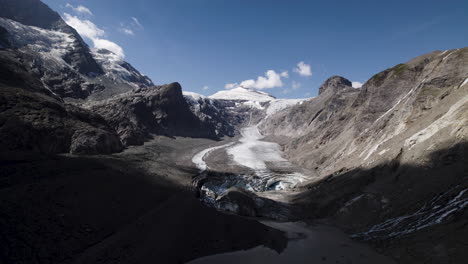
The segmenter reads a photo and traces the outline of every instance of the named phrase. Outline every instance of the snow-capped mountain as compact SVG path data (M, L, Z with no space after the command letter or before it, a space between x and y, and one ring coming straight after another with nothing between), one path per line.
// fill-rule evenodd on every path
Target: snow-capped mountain
M77 33L71 28L65 24L58 28L48 29L30 25L26 25L8 18L0 17L0 28L2 33L0 37L0 49L12 49L30 56L30 61L25 66L38 75L48 89L60 97L85 99L89 97L93 99L104 99L116 94L123 93L139 87L150 87L154 85L150 79L140 73L132 66L108 50L90 50Z
M277 99L273 96L265 92L239 87L234 89L219 91L210 96L205 96L192 92L183 92L185 98L194 114L198 116L200 119L210 123L217 127L216 131L217 135L222 136L226 135L231 136L238 133L241 127L248 124L258 123L263 119L273 114L293 105L301 103L307 99Z
M112 52L106 49L91 49L91 53L93 57L103 69L107 77L116 82L127 83L135 87L144 86L152 86L154 85L150 78L142 74L131 65L120 57Z

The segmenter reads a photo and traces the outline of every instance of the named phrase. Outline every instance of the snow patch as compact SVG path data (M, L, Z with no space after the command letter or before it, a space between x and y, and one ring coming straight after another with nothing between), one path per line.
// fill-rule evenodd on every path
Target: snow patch
M463 98L453 105L450 108L443 116L432 123L427 127L413 135L405 141L405 146L411 149L415 145L419 143L427 140L433 136L439 131L444 128L449 126L455 124L459 126L464 124L467 119L466 117L461 120L456 120L456 115L461 107L468 103L468 95L463 97Z
M29 52L31 51L36 52L52 67L66 67L69 65L61 58L71 50L75 49L75 42L77 41L73 35L61 32L39 28L37 27L24 25L18 22L4 18L0 18L0 26L6 29L9 33L9 40L13 46L23 51Z
M254 108L261 110L265 109L264 108L259 101L247 101L241 104L243 104L243 105Z
M270 100L270 105L268 107L266 112L266 116L268 117L286 108L297 104L301 104L305 99L276 99L271 101Z
M422 86L423 82L424 83L426 79L425 77L418 85L414 87L404 96L398 100L396 104L394 104L391 108L378 118L376 120L374 123L376 123L384 117L393 111L401 102L407 98L417 89Z
M460 88L464 86L464 85L468 83L468 76L464 81L459 87Z
M461 211L468 205L468 198L466 194L468 189L461 190L456 196L449 200L448 200L457 186L440 195L435 197L418 210L412 214L405 215L389 219L372 227L366 232L356 234L351 237L362 237L368 239L384 236L391 237L396 237L417 231L441 223L450 215L456 212Z
M122 57L106 49L99 49L93 48L91 50L91 54L98 64L102 67L104 71L106 76L115 81L119 82L126 83L138 89L138 85L134 81L135 79L142 80L143 84L147 86L151 86L152 84L151 80L147 77L143 75L124 61Z
M441 56L449 51L447 50L444 51L440 54L438 55Z
M388 151L389 151L389 149L385 149L383 150L378 153L378 155L382 155Z
M200 99L204 99L207 97L200 94L194 92L184 91L183 90L183 95L187 98L197 101L199 101Z
M459 50L457 49L451 52L442 59L442 61L444 61L453 54Z

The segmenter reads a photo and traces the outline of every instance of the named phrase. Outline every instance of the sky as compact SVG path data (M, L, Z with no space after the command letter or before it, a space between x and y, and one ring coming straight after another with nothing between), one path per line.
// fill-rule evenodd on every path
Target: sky
M282 0L239 0L233 1L209 0L43 0L81 34L90 47L106 48L121 56L158 85L178 81L184 90L209 95L221 90L241 86L261 90L280 98L300 98L316 96L320 85L330 76L339 75L349 79L357 88L376 73L425 53L468 46L468 0L430 0L359 1L341 0L316 1Z

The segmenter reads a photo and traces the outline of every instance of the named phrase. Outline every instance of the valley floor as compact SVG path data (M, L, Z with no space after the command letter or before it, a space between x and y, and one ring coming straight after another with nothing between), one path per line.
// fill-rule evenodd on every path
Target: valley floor
M282 223L267 221L262 218L243 217L220 212L196 199L193 193L193 180L204 167L233 174L255 173L229 160L226 153L232 148L243 156L248 150L239 151L246 144L255 151L265 152L264 143L259 143L255 131L249 131L240 137L217 141L204 139L159 137L141 146L131 147L119 154L90 156L59 155L46 157L20 153L1 156L0 183L0 263L183 263L191 261L195 263L257 263L261 260L269 260L273 263L303 263L307 260L322 263L395 263L389 258L381 255L362 243L351 240L342 231L328 226L311 224L309 213L304 213L309 225L300 222ZM270 190L260 195L272 199L284 197L281 190ZM197 154L208 149L209 159L205 160L205 155L193 161ZM284 169L275 171L292 173ZM217 149L210 149L217 146L224 146ZM266 171L262 166L260 172Z
M160 137L141 146L129 148L121 154L82 157L70 155L52 156L47 157L21 153L11 153L1 157L0 176L0 263L182 263L198 257L229 251L246 249L261 245L280 251L287 242L283 232L265 226L254 220L221 213L200 203L190 189L191 178L198 172L190 163L193 152L214 143L210 140Z

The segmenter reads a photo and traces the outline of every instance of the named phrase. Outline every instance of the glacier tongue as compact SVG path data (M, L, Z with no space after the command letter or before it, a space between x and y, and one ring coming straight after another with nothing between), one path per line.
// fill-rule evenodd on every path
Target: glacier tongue
M227 153L232 156L234 161L239 164L255 171L263 170L267 169L266 162L287 162L280 154L280 146L276 143L261 141L263 137L260 133L257 126L251 126L242 129L241 132L242 137L239 141L240 143L235 146L228 149Z
M258 125L243 128L241 131L242 136L238 144L227 149L227 153L231 156L233 161L239 165L246 167L254 171L256 177L250 179L252 185L255 191L262 191L274 189L279 190L290 188L306 180L306 176L299 172L296 172L293 165L289 161L282 157L280 147L277 143L269 142L260 140L264 137L258 130Z

